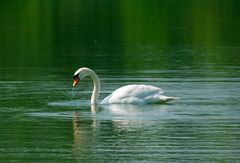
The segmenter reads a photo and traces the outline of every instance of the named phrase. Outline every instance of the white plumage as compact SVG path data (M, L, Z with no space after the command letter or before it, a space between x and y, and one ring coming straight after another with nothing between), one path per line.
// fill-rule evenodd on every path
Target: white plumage
M102 100L101 104L121 104L119 103L126 104L140 104L159 103L163 103L172 100L177 99L173 97L169 97L162 95L164 93L161 88L149 85L128 85L117 89L111 94Z

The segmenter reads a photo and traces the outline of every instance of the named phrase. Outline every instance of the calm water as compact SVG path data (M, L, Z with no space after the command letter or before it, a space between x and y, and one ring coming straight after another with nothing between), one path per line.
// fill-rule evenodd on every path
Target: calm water
M240 162L240 56L240 4L237 0L219 1L215 0L198 2L188 0L157 1L114 1L108 0L103 2L99 0L83 1L79 0L63 1L40 1L17 0L6 2L0 2L0 90L0 154L1 162L129 162L208 162ZM129 84L148 84L160 87L165 91L165 95L180 97L180 99L164 105L108 105L90 106L90 99L92 88L92 83L90 79L82 80L72 94L72 75L77 68L83 66L93 68L99 76L102 82L100 100L122 85Z

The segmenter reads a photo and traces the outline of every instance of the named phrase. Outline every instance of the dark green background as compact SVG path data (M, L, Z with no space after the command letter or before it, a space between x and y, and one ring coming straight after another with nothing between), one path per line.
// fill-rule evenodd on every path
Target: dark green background
M118 69L123 69L147 67L160 69L169 66L186 66L212 64L227 64L239 65L240 25L240 2L237 0L172 0L168 1L162 0L74 0L11 0L0 3L0 62L1 68L60 67L77 67L81 65L95 68Z

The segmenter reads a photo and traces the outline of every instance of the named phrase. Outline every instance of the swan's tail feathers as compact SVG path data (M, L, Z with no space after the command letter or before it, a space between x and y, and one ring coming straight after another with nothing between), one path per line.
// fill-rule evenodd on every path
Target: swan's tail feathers
M162 96L162 100L166 102L174 100L181 99L178 97L172 97L166 96Z

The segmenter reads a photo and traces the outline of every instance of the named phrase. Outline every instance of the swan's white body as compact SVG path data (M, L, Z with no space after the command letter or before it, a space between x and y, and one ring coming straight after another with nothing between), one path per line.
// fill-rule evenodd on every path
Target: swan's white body
M101 104L139 104L158 103L162 103L176 99L176 97L168 97L163 95L163 93L162 89L154 86L148 85L128 85L117 89L111 94L102 100ZM100 92L100 81L98 77L94 71L88 68L79 68L74 74L74 82L73 86L77 86L78 80L80 80L86 77L86 76L90 76L92 78L94 85L93 91L91 99L91 104L97 104L98 102L98 96Z
M175 98L162 95L163 93L162 89L160 88L149 85L128 85L117 89L111 94L102 100L101 104L115 104L119 103L130 104L141 104L156 103L160 103L169 101L175 99Z

